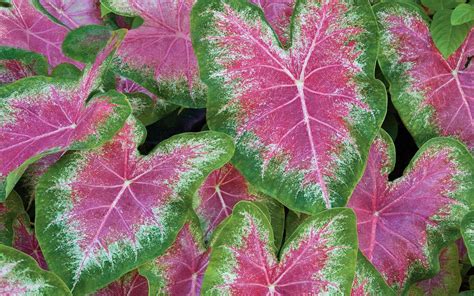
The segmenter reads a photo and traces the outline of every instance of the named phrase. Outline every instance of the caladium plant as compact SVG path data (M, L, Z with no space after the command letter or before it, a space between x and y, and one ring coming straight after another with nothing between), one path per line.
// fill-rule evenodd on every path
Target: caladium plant
M464 145L456 140L448 138L440 138L432 139L422 146L406 169L404 176L392 182L388 182L388 174L392 171L395 161L395 151L393 143L389 135L383 132L372 144L365 173L355 190L348 204L356 213L360 249L365 256L377 269L391 287L398 291L407 291L408 286L413 282L435 275L439 267L438 258L442 248L459 238L459 225L464 214L468 212L474 196L474 160Z
M275 34L262 17L261 11L244 0L212 0L198 2L194 7L192 17L193 44L198 57L202 79L209 86L208 121L210 129L225 132L233 136L236 142L236 153L233 162L248 180L263 192L277 199L291 209L308 213L315 213L326 208L345 205L349 196L362 172L370 144L380 126L386 106L385 90L381 83L373 78L377 48L377 32L375 20L368 3L361 2L307 0L297 2L291 25L293 29L289 41L290 49L282 48Z
M135 270L128 273L119 279L120 280L115 281L104 288L90 295L95 296L147 296L153 294L149 294L148 283L146 279L142 276Z
M102 24L100 8L100 4L98 0L36 0L40 4L42 9L55 21L65 26L70 29L74 29L84 25L89 25L94 24L98 25Z
M48 72L48 64L43 55L19 49L6 47L0 47L0 86L26 77L38 75L46 75Z
M275 254L272 229L268 215L253 203L243 201L237 204L230 219L226 222L212 246L210 262L204 277L202 295L245 295L249 294L266 295L331 294L348 294L350 291L356 264L357 245L355 221L354 215L350 209L336 209L325 211L305 221L294 233L281 249L279 259Z
M71 295L71 294L65 284L60 280L58 276L50 272L42 270L31 257L19 251L7 246L0 245L0 294L5 295Z
M353 283L351 292L350 296L365 296L374 295L395 296L396 294L387 284L383 278L380 274L360 251L357 256L357 261L356 270Z
M290 27L290 20L296 0L250 0L250 2L260 7L263 11L266 19L272 26L278 36L284 44L287 40L289 35Z
M144 127L131 116L124 126L112 140L100 148L73 153L65 156L43 175L37 188L36 217L37 233L41 247L51 269L59 274L76 293L89 293L107 284L128 271L156 257L170 246L184 222L191 196L207 174L226 163L230 158L234 149L231 139L223 134L212 132L205 132L198 134L183 134L164 141L148 155L142 157L136 148L144 141L145 132Z
M80 64L68 58L62 53L61 48L62 43L68 31L66 28L53 22L46 16L38 11L32 2L35 0L12 0L9 6L5 7L0 6L0 46L14 47L39 53L45 56L48 60L49 64L53 67L61 63L65 62Z
M392 100L402 119L419 145L431 138L437 136L453 136L464 142L470 149L474 149L474 66L471 60L474 53L474 29L472 29L463 43L449 58L445 59L435 45L429 31L429 24L425 15L416 6L394 2L379 4L374 9L379 21L381 32L381 53L379 61L384 74L390 84L390 89Z
M100 77L106 68L111 56L123 37L123 31L117 31L103 50L98 55L95 63L87 67L81 79L75 80L57 79L39 76L27 78L4 86L0 88L0 112L2 116L0 120L0 201L4 200L15 184L25 169L27 165L47 154L67 149L84 149L99 146L114 135L124 122L131 112L129 104L124 96L112 90L105 93L96 93L91 100L89 96L100 86Z

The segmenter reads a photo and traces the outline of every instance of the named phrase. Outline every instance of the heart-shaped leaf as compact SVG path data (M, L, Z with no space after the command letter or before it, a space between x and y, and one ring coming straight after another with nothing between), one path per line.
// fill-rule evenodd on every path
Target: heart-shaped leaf
M266 194L275 198L291 209L303 212L314 213L330 207L344 206L363 170L370 144L378 131L386 108L385 87L373 78L377 48L377 27L369 5L363 1L352 4L341 0L327 1L307 0L297 2L293 17L291 46L287 51L281 47L273 31L263 19L260 10L243 0L210 0L198 2L194 7L192 16L193 44L199 60L202 78L209 87L208 124L211 129L225 132L233 136L236 142L236 155L233 162L249 182Z
M149 155L141 156L137 149L144 139L145 133L144 127L131 117L113 140L96 149L73 153L65 156L44 174L37 188L36 221L38 239L51 270L56 271L77 294L90 292L111 282L127 272L163 253L172 243L185 219L186 209L190 204L190 199L206 175L226 163L232 155L233 144L230 138L223 134L212 132L205 132L197 134L181 134L163 142Z
M93 296L141 296L156 295L154 294L149 294L148 281L135 270L125 275L118 280L110 284L105 288L104 288L90 295Z
M111 55L120 42L123 35L123 31L116 31L104 50L99 54L95 63L91 66L87 67L81 80L54 79L46 77L31 77L0 87L0 202L10 192L28 164L47 154L67 149L84 149L98 146L113 136L122 125L131 112L129 104L124 96L114 91L94 94L93 98L88 99L91 94L100 84L100 76L107 66Z
M465 246L467 250L468 255L471 262L474 266L474 211L471 211L463 218L461 226L461 230Z
M474 53L474 29L471 30L467 38L458 50L447 59L442 56L432 40L427 19L414 6L395 2L377 5L374 9L380 23L381 35L381 54L379 58L381 67L391 86L390 90L393 102L405 124L419 145L431 138L439 135L446 136L453 136L465 142L470 149L474 149L474 66L471 60Z
M290 25L290 20L296 0L248 0L252 3L260 7L263 11L266 19L271 25L282 42L285 43L289 37Z
M53 67L61 63L66 62L74 63L80 65L63 55L61 51L61 45L68 31L66 28L53 22L46 16L42 14L36 9L32 3L33 0L11 0L11 7L0 7L0 46L6 46L19 48L43 54L48 59L49 63Z
M404 176L392 182L388 182L388 176L395 162L395 148L389 135L383 132L372 145L365 173L355 190L349 202L348 206L354 209L357 217L359 244L361 251L383 276L389 285L397 291L406 291L410 283L436 274L440 250L449 243L460 237L459 228L460 221L469 208L474 196L474 160L464 145L456 140L448 138L436 138L429 141L419 150L405 171Z
M440 256L440 272L432 278L421 281L411 287L409 293L410 296L422 296L427 295L434 296L457 295L461 285L461 280L462 282L460 271L459 256L456 244L452 243L448 248L443 249Z
M191 42L190 33L190 12L195 0L148 1L128 0L104 0L101 2L116 13L131 16L140 16L144 21L141 26L129 32L118 52L116 67L117 73L131 79L167 100L180 105L190 107L205 107L206 95L206 87L200 80L198 73L198 68Z
M190 213L186 222L178 234L174 243L164 254L158 257L151 262L140 267L140 274L144 275L150 283L150 295L200 295L202 279L208 265L209 259L209 253L204 244L202 231L199 225L199 221L194 213Z
M368 260L364 256L360 251L357 256L357 263L356 270L351 292L351 296L369 296L373 295L396 296L395 292L390 288L380 274Z
M96 24L98 25L102 24L100 9L100 4L98 0L36 0L44 10L57 22L64 25L70 29L74 29L84 25Z
M273 233L269 219L259 207L249 202L239 202L235 207L232 215L224 226L212 247L210 263L204 277L202 291L203 295L256 295L349 294L355 270L357 251L357 242L355 220L354 214L348 209L335 209L322 212L317 215L306 220L285 244L280 252L280 260L277 259L273 242Z
M42 55L35 53L19 49L6 47L0 47L0 85L7 84L26 77L37 75L48 75L48 65L45 59Z
M56 295L60 296L65 295L71 295L71 294L65 284L54 274L40 269L34 260L26 254L7 246L0 245L0 295Z

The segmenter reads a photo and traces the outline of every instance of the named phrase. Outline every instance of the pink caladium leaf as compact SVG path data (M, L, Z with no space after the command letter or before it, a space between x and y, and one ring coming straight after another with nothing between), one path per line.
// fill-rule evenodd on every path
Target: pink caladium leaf
M394 2L377 5L374 9L380 23L381 35L381 54L379 58L381 67L391 86L390 90L393 102L405 124L419 145L433 137L440 136L453 136L464 142L473 151L474 145L474 64L471 60L474 55L474 28L470 33L460 48L447 59L443 57L433 42L429 29L429 23L424 14L412 5Z
M252 3L260 7L263 11L267 20L272 26L275 31L282 42L285 43L288 39L290 28L290 21L294 6L296 0L248 0Z
M149 263L146 264L139 268L140 273L146 277L150 284L150 295L200 295L200 291L203 277L209 262L209 251L204 244L202 231L197 218L194 213L190 213L188 219L178 234L174 243L166 252Z
M37 188L36 211L37 236L50 269L58 273L71 288L78 294L91 292L108 284L122 275L161 254L170 246L184 222L191 197L207 174L226 163L231 158L234 147L231 139L224 134L213 132L205 132L194 134L182 134L171 138L161 143L149 155L141 156L137 149L144 139L146 131L142 125L131 116L126 124L112 140L99 148L72 153L61 158L41 179Z
M131 16L140 16L144 21L141 26L129 32L118 52L116 70L119 74L136 82L173 103L188 107L204 107L206 100L206 88L199 78L197 61L192 47L190 33L190 13L195 0L166 0L149 1L127 0L106 0L101 2L116 13Z
M57 21L70 29L75 29L81 26L95 24L100 25L102 22L100 8L100 1L96 0L37 0L41 6L49 15L53 17L53 20Z
M156 295L154 294L149 294L149 291L147 279L139 274L136 270L128 273L122 277L118 280L113 282L106 287L105 287L90 295L95 296L141 296Z
M395 148L389 135L383 132L372 145L365 173L352 195L348 205L356 212L358 227L359 247L364 255L376 268L395 291L406 291L410 283L437 273L439 253L444 246L460 237L459 225L462 218L468 210L474 196L474 160L465 146L458 141L450 138L436 138L429 141L419 150L405 171L404 176L392 182L388 182L388 175L393 168L395 160Z
M467 252L472 265L474 265L474 211L470 211L463 219L461 225L461 229L462 235Z
M381 275L374 267L364 256L360 251L357 256L357 263L356 270L351 292L351 296L374 296L378 295L391 296L396 296L395 292L389 287Z
M64 283L53 273L42 270L31 257L19 251L7 246L0 245L0 295L71 295L71 293Z
M11 0L11 7L0 7L0 46L5 46L19 48L39 53L45 56L52 67L64 62L79 64L68 58L61 52L61 45L68 31L66 28L53 22L46 16L40 13L34 6L31 0Z
M25 169L27 165L47 154L67 149L84 149L98 146L113 136L121 127L131 111L129 103L123 95L113 91L105 93L97 93L89 101L88 96L100 85L100 77L110 60L110 56L118 45L123 35L123 31L117 31L103 51L99 54L95 63L87 67L81 80L65 80L39 76L26 78L0 88L0 202L4 199L12 189Z
M209 86L208 113L208 122L210 129L224 132L234 137L236 144L236 155L233 162L249 182L264 193L277 199L292 210L309 213L315 213L324 209L345 205L350 194L362 174L370 144L375 136L382 121L386 107L385 90L381 83L373 78L377 48L377 26L369 5L363 1L353 4L343 0L321 1L315 0L299 1L296 5L292 26L291 46L288 50L281 47L273 31L263 19L259 10L245 0L212 0L198 2L194 7L192 17L193 43L199 61L202 79Z
M0 47L0 85L7 84L26 77L38 75L48 75L48 65L45 59L42 55L35 53L19 49L6 47Z
M433 296L456 295L459 291L462 281L459 262L459 255L456 244L453 243L448 247L442 250L439 260L440 260L440 271L434 277L419 282L411 286L409 293L410 296Z
M357 248L357 239L354 213L349 209L334 209L325 211L306 220L299 227L281 249L279 261L276 256L271 225L267 215L257 206L250 202L244 201L237 204L232 214L212 246L210 262L204 277L202 289L202 295L298 295L307 294L314 295L327 294L342 295L350 292L356 264Z

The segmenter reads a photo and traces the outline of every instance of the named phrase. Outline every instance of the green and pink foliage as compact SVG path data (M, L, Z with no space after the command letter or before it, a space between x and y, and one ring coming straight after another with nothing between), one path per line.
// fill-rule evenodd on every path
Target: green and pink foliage
M301 224L282 248L277 258L273 233L269 217L260 207L250 202L243 202L237 204L232 214L221 230L212 246L210 262L204 277L202 295L242 295L251 294L260 295L271 294L296 295L304 293L313 294L341 294L350 292L356 264L357 244L355 218L353 212L348 209L335 209L322 212Z
M100 8L100 1L96 0L37 0L40 5L53 20L65 26L70 29L74 29L84 25L89 25L94 24L98 25L102 24Z
M44 55L52 67L65 62L79 64L64 55L61 50L62 43L68 31L66 28L53 22L45 15L40 12L34 5L34 0L12 0L10 6L4 7L0 6L0 46L18 48L38 53Z
M462 217L468 212L474 196L474 160L464 145L457 140L446 138L438 138L430 140L422 146L406 169L404 175L399 179L389 182L388 175L392 170L395 162L395 151L393 143L389 135L382 131L372 145L366 170L347 205L356 212L359 243L359 247L364 255L382 275L389 285L397 291L406 291L411 283L435 275L439 270L438 260L441 249L460 237L459 227Z
M461 226L462 237L463 237L465 248L467 249L467 253L471 263L474 262L474 212L472 211L468 213L467 213L465 217L463 218Z
M131 112L129 103L124 96L112 90L105 93L96 92L100 85L100 77L105 70L113 53L123 38L124 32L117 31L103 50L97 55L97 59L94 64L87 66L80 80L70 80L38 76L22 79L14 83L8 84L0 88L0 201L4 200L26 168L27 165L46 155L67 149L84 149L99 146L115 134L122 125ZM95 91L92 100L88 97Z
M394 291L389 287L381 275L374 267L365 257L360 251L357 256L357 262L355 274L351 292L350 296L373 296L377 295L392 296L396 295Z
M419 145L436 136L453 136L464 142L470 149L474 149L474 66L471 59L474 54L474 29L472 29L459 49L445 59L434 43L429 28L429 21L421 10L412 5L394 2L377 5L374 9L380 25L381 47L380 64L385 76L389 82L392 100L402 119Z
M201 78L209 86L208 111L208 124L211 130L221 131L233 136L236 142L236 154L232 162L251 184L266 194L277 199L292 210L308 213L316 213L324 209L344 205L362 173L370 144L379 129L386 107L386 98L384 88L380 82L374 79L374 70L377 51L377 26L369 5L363 1L298 1L292 18L291 31L288 50L282 47L274 32L265 21L260 10L243 0L211 0L198 2L194 7L191 19L193 42L200 66Z
M147 280L142 276L135 270L134 270L121 277L121 278L113 282L106 287L99 290L91 295L94 296L146 296L150 295Z
M136 148L144 141L145 133L144 127L132 117L112 140L99 148L73 153L64 157L43 175L37 188L36 221L38 238L51 270L58 272L68 286L78 293L91 292L109 283L126 272L156 257L170 246L184 223L186 210L192 195L208 173L221 166L229 160L233 152L233 144L228 136L214 132L205 132L194 134L181 134L163 142L148 155L142 157Z
M0 86L6 84L13 82L26 77L37 75L46 75L48 72L48 64L43 55L19 49L6 47L0 47Z

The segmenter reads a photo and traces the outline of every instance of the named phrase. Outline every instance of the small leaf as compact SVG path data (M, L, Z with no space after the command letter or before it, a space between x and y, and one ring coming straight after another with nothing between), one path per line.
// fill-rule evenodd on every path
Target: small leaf
M243 0L211 0L198 2L194 7L192 18L193 43L200 65L202 79L209 87L207 118L210 129L227 133L236 140L236 155L232 162L251 184L263 193L276 199L292 210L308 213L316 213L327 208L344 206L362 172L370 144L382 122L386 107L385 87L373 77L377 52L377 27L368 1L357 1L354 5L342 0L328 1L298 1L292 19L293 33L290 50L282 48L273 31L263 18L260 10Z
M66 284L79 294L91 292L110 283L128 271L133 269L163 253L171 244L184 223L187 207L191 197L207 174L229 161L233 152L233 144L230 138L223 134L212 132L179 135L162 142L149 155L141 156L137 149L145 138L145 128L130 116L126 124L112 140L99 148L72 153L63 157L43 175L37 188L36 213L37 235L49 266L65 280Z
M112 34L109 28L97 25L89 25L87 26L83 26L68 33L64 40L62 47L64 54L73 59L86 63L91 63L95 61L97 55L106 45Z
M144 275L150 283L150 295L200 295L202 279L208 265L209 259L209 252L204 245L202 229L199 226L199 222L194 213L190 213L188 219L178 234L175 241L172 246L168 248L166 252L152 261L140 267L140 274Z
M6 46L19 48L43 54L48 60L49 64L53 67L61 63L66 62L74 63L78 66L82 65L64 56L61 50L61 44L67 33L67 29L60 25L54 23L46 16L40 13L32 4L32 0L11 0L12 7L4 8L0 7L0 46Z
M226 223L212 247L210 263L204 277L202 295L298 295L307 294L314 295L327 294L342 295L350 292L355 269L355 260L357 252L354 215L350 209L335 209L322 212L305 221L285 244L281 250L280 261L275 254L276 250L273 244L273 232L268 217L257 205L244 201L235 206L232 215Z
M428 22L421 11L417 11L412 6L395 3L385 3L377 5L374 9L380 25L381 43L379 61L384 74L389 81L392 101L403 121L419 146L431 138L439 136L452 136L464 142L470 149L474 149L474 123L473 100L469 98L474 96L474 67L470 57L474 49L474 28L470 32L468 37L459 49L447 59L443 57L435 45L430 34Z
M123 276L119 279L113 282L106 287L99 290L89 295L92 296L117 296L121 295L126 296L142 296L155 295L153 294L149 294L148 281L135 270L130 272Z
M0 88L0 201L3 201L21 176L27 166L45 155L68 149L86 149L100 145L114 135L120 128L130 113L130 107L124 96L114 91L110 91L106 93L97 93L89 100L89 96L101 83L100 77L110 61L110 56L118 45L124 33L119 31L114 34L106 48L99 54L95 63L87 67L80 81L43 77L39 76L26 78Z
M455 26L451 25L451 18L452 10L441 10L436 13L433 18L430 28L431 33L434 43L446 59L452 54L461 46L468 35L471 28L470 24L464 24Z
M411 282L434 275L437 271L440 250L460 237L459 226L461 218L468 210L474 196L474 160L463 144L456 140L448 138L435 138L423 145L405 170L404 176L392 182L387 181L395 162L395 148L389 135L383 132L372 145L365 173L355 190L348 204L356 213L358 226L359 247L364 255L382 275L389 285L398 292L406 292Z
M63 24L70 29L75 29L81 26L94 24L98 25L102 24L101 16L97 0L34 0L38 1L42 8L61 24Z
M0 46L0 85L7 84L23 78L38 75L48 75L48 65L43 55L15 48L6 47Z
M470 260L472 265L474 265L474 211L472 211L465 215L465 216L462 221L461 226L461 231L468 254Z
M40 269L34 260L27 255L10 247L0 245L0 295L71 295L71 293L63 282L54 274Z
M434 277L419 282L412 286L409 292L409 296L419 296L428 295L433 296L456 295L460 289L462 280L460 272L459 256L456 244L451 244L450 246L442 250L439 260L440 260L440 271Z
M206 98L206 86L200 81L196 59L191 42L190 33L190 12L195 0L148 1L128 0L103 0L102 3L116 13L128 16L140 16L143 20L143 25L129 32L118 52L115 67L117 74L124 76L136 82L164 99L176 104L193 108L205 106Z
M357 262L356 271L352 288L351 292L351 296L368 296L373 295L396 296L395 292L389 287L381 275L365 257L360 251L357 256Z
M451 18L451 24L454 25L459 25L473 21L474 21L474 6L466 4L461 4L456 7L452 13Z

